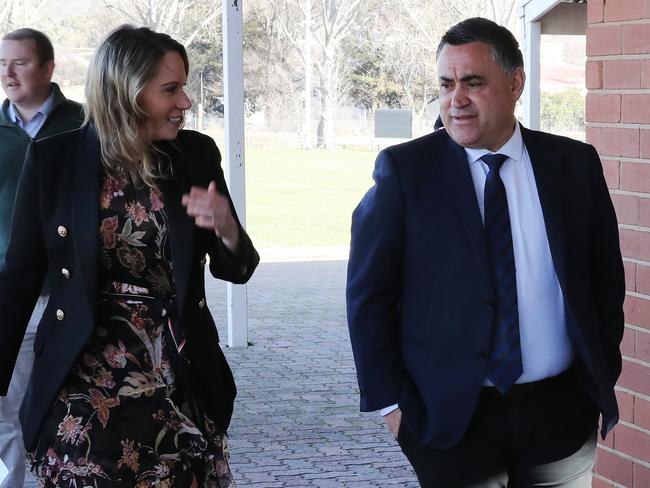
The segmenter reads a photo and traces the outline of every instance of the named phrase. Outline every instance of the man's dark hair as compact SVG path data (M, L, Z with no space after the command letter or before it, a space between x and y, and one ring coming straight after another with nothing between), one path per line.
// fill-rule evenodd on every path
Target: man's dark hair
M18 41L32 39L35 45L35 51L40 64L42 65L48 61L54 60L54 51L53 46L50 40L43 32L30 28L21 28L10 32L3 36L2 40L9 40Z
M443 36L437 48L437 57L446 45L456 46L476 42L483 42L491 45L494 61L508 74L512 74L515 69L523 66L523 57L518 42L509 30L485 18L475 17L463 21L450 28Z

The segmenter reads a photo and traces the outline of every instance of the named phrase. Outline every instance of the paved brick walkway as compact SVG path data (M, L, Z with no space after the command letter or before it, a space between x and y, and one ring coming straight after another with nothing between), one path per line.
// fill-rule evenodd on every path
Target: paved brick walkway
M239 487L323 487L418 487L413 472L392 437L375 414L358 413L358 390L345 319L344 300L345 261L322 261L318 262L269 263L261 264L249 285L249 337L253 347L225 351L236 378L239 391L230 432L231 464ZM219 326L222 341L226 343L225 284L212 281L208 291L208 301Z

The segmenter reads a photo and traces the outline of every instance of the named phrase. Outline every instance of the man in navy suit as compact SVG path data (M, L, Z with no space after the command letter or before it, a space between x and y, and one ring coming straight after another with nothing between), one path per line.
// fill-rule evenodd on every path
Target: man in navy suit
M620 344L624 325L622 307L625 289L616 218L595 148L573 140L526 129L514 118L514 109L524 87L523 59L516 40L508 30L486 19L472 18L455 25L443 37L437 50L441 116L444 128L421 138L386 149L379 154L373 176L375 182L353 214L347 290L347 313L360 389L362 411L380 411L415 470L422 487L590 487L599 418L602 414L601 433L604 437L619 419L614 387L621 370Z

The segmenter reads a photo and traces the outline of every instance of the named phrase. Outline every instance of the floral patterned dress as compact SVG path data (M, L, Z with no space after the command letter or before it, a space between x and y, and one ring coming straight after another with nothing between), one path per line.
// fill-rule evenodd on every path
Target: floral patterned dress
M170 330L169 312L175 304L168 241L167 219L161 194L156 188L138 187L106 176L103 180L100 205L99 292L96 313L96 326L89 341L80 355L46 418L35 450L29 454L32 468L44 488L218 487L233 487L224 436L191 398L179 398L169 355L178 350Z

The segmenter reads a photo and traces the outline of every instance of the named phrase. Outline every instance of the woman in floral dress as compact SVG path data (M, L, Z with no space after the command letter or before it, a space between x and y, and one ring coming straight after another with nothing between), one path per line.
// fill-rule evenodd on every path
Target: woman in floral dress
M81 129L36 145L28 157L17 203L16 221L41 222L39 230L25 230L15 225L5 268L0 273L0 306L9 310L7 322L0 319L0 339L15 340L7 331L28 307L29 298L39 287L45 275L62 266L35 339L36 362L23 408L23 431L33 470L44 488L234 487L229 465L225 434L230 418L235 391L232 376L220 350L214 324L205 303L203 268L208 253L212 275L238 283L247 281L260 259L239 223L222 177L219 152L211 139L190 131L180 131L184 111L192 106L183 89L189 68L184 48L170 37L147 29L124 26L111 33L94 55L86 84L87 124ZM40 251L34 266L25 252ZM14 287L26 294L27 300L19 298ZM48 239L52 229L57 229L57 238Z

